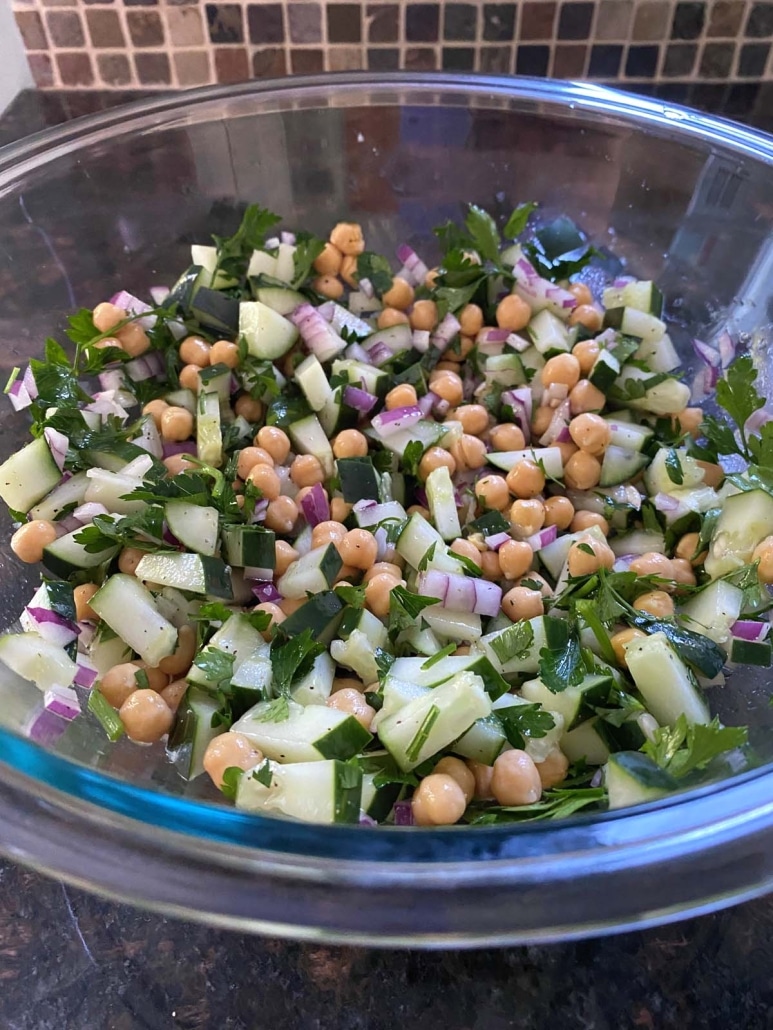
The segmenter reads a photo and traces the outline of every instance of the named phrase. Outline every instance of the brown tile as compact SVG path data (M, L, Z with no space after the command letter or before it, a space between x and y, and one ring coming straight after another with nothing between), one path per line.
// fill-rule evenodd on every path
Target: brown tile
M14 14L22 39L27 50L44 50L48 48L48 44L40 13L34 10L22 11L16 10Z
M579 78L583 75L588 48L584 45L566 45L558 44L554 50L552 76L558 78Z
M127 22L132 42L137 47L150 47L163 45L164 40L164 33L160 15L157 11L141 10L127 11Z
M204 51L177 51L172 54L178 83L181 87L189 87L207 84L211 81L210 60L208 52Z
M411 47L406 50L405 57L405 68L408 70L437 70L439 66L438 57L436 49L427 47Z
M328 49L328 65L330 71L337 71L358 70L364 68L364 59L362 49L358 47L337 46L333 46Z
M204 7L209 30L209 37L211 42L220 44L243 43L245 39L242 8L237 4L228 3L224 4L215 4L209 3Z
M519 39L524 40L533 40L552 39L553 37L557 4L552 2L544 2L544 0L533 0L523 4L520 18Z
M397 41L399 37L399 8L394 4L367 4L365 14L367 38L370 43L392 43Z
M47 25L50 38L55 47L72 48L83 46L85 41L83 30L79 14L73 11L49 11L47 15Z
M252 58L253 78L269 78L285 76L287 72L286 54L283 48L273 47L263 48L255 51Z
M666 0L647 0L638 5L635 12L632 36L635 41L647 41L663 39L666 35L670 24L671 4Z
M96 47L126 47L124 36L117 11L113 10L91 9L86 11L86 18L89 34L92 44Z
M258 44L279 44L284 43L285 37L282 5L277 3L262 3L260 4L250 4L247 10L248 25L250 42Z
M78 0L42 0L43 6L46 7L73 7L77 6Z
M161 52L141 52L134 53L134 62L138 80L143 85L167 85L171 83L171 72L168 54Z
M99 75L103 83L110 86L125 86L132 83L132 73L128 58L125 54L98 54L97 59L97 66Z
M173 46L182 47L204 45L204 34L202 17L199 8L183 7L181 8L168 8L165 12L165 16L167 25L168 37Z
M744 4L738 0L718 0L711 7L709 13L709 22L706 34L710 37L732 37L737 35L742 23L744 12Z
M493 73L505 73L510 71L512 63L512 47L506 46L485 46L481 48L479 58L479 69L482 72Z
M322 50L312 49L305 50L295 49L291 49L291 66L293 74L312 74L324 71L324 54Z
M347 3L328 5L327 12L327 21L328 43L358 43L362 40L361 21L361 8L359 4Z
M51 88L54 84L54 75L51 57L47 54L41 53L33 53L28 55L29 68L36 86L40 88Z
M410 2L405 9L405 37L408 42L423 43L430 43L439 40L440 8L439 3L422 3Z
M59 52L56 56L56 60L62 85L67 86L92 86L94 78L90 56L86 53L72 52Z
M631 0L602 0L596 21L595 35L598 40L627 40L629 32L634 8Z
M216 81L220 84L244 81L250 78L247 50L243 48L216 48L214 52Z
M396 47L374 47L367 50L366 59L366 65L369 70L377 72L382 71L394 71L399 69L400 65L400 50Z
M320 43L322 39L322 23L321 8L319 4L314 2L301 2L297 3L288 3L287 9L290 42L297 43Z

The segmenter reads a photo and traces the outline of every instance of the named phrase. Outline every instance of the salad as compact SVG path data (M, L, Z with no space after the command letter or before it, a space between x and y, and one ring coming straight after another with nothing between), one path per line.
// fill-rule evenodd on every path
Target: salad
M191 265L171 289L153 288L152 305L125 291L69 318L70 350L49 338L43 358L15 371L5 391L15 409L31 414L31 442L0 465L0 494L18 525L10 545L20 561L43 564L42 581L20 616L22 632L0 636L0 660L44 693L28 734L50 744L76 719L96 721L95 731L145 745L163 741L168 759L187 781L205 774L237 808L314 822L442 826L542 819L641 803L737 770L749 762L746 728L723 726L711 713L711 700L734 665L771 666L769 583L773 582L773 431L755 387L755 368L724 333L715 347L694 341L700 371L688 386L663 316L663 298L654 283L623 276L591 290L609 261L566 216L531 228L536 204L524 204L502 226L473 204L462 223L436 229L441 260L431 269L409 245L397 249L400 268L368 249L360 225L339 222L328 239L276 231L279 218L254 205L233 236L191 248ZM719 415L696 407L715 388Z

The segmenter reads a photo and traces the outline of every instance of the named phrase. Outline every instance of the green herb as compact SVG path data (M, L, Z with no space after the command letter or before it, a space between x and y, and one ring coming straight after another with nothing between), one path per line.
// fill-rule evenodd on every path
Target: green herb
M605 788L582 787L584 788L561 788L545 791L541 800L533 804L515 807L497 806L480 807L473 805L468 808L466 818L472 824L483 825L507 822L520 822L566 818L585 808L592 807L596 809L602 808L607 797Z
M481 284L486 278L482 276L466 286L453 287L442 285L436 287L434 295L438 308L438 315L442 318L449 312L455 313L472 301Z
M594 706L597 713L604 721L618 728L646 711L644 705L633 696L614 687L608 698L609 702L613 703L618 707L612 708L605 708Z
M8 394L21 372L20 366L19 368L18 366L13 368L10 374L3 391L6 394Z
M255 780L269 789L272 785L273 775L270 762L267 758L259 767L253 771L252 776Z
M521 621L514 623L499 634L491 639L491 647L500 663L504 665L514 659L520 660L526 658L533 644L534 636L534 629L529 621Z
M296 290L303 285L311 273L314 261L320 256L325 247L325 241L313 235L305 233L299 233L296 237L296 248L293 255L293 262L294 266L292 288Z
M421 558L417 567L417 571L421 572L427 570L429 563L433 560L437 545L437 541L434 541Z
M659 514L651 502L647 501L642 503L640 515L643 528L648 531L658 533L662 533L662 526L659 518Z
M616 345L611 351L612 356L617 360L621 367L629 361L640 347L641 343L640 339L620 334Z
M602 658L610 664L617 664L617 659L607 630L596 609L595 601L590 600L575 601L575 610L579 616L593 632L599 645Z
M757 373L751 357L747 355L739 358L732 363L717 384L716 393L716 401L727 413L736 424L744 449L748 450L745 428L745 423L754 412L764 406L764 399L760 397L755 388Z
M462 566L468 576L479 578L483 575L481 567L472 560L466 556L453 551L449 551L448 556Z
M360 609L364 607L365 599L365 586L338 585L334 587L334 591L344 603L355 609Z
M269 399L279 396L281 388L276 376L276 369L271 361L258 359L246 352L246 343L244 343L244 354L241 358L237 372L237 376L242 385L254 399L259 400ZM240 342L240 356L242 349L242 342Z
M324 645L315 640L311 629L307 628L297 636L282 642L275 641L272 645L271 656L274 689L281 694L287 694L293 682L310 671L317 656L325 651Z
M236 655L221 650L215 647L206 647L196 655L193 662L194 666L201 671L209 682L215 685L216 689L229 689Z
M503 231L503 235L509 239L515 239L524 231L531 215L540 206L535 202L528 202L519 205L513 211L505 225Z
M240 614L257 632L262 632L268 629L271 623L271 615L267 612L258 610L249 612L231 608L219 601L210 601L201 604L197 612L193 617L194 621L203 622L217 622L223 624L233 615Z
M425 446L421 441L415 440L407 444L403 453L401 461L402 467L404 472L411 476L418 477L418 468L425 451Z
M457 646L455 643L451 643L430 657L422 664L421 669L429 669L445 658L454 654Z
M379 646L374 649L374 659L378 670L379 678L379 682L383 683L384 678L388 675L389 671L396 660L394 655Z
M235 800L239 783L245 771L242 768L235 766L227 767L222 776L222 782L220 789L224 796L230 800Z
M582 682L585 672L579 640L575 627L565 620L546 616L544 620L546 636L546 646L540 650L539 676L551 692L558 693L570 686L575 686Z
M702 634L683 628L668 620L660 620L639 613L629 621L635 626L649 633L661 632L666 636L670 644L683 660L697 669L706 677L713 678L721 672L726 660L725 652L712 640Z
M501 724L509 743L516 748L523 748L527 738L542 738L555 727L555 721L550 712L543 710L539 703L531 704L517 704L497 709L495 714Z
M263 249L266 233L282 220L279 217L256 204L248 206L243 216L241 224L232 237L213 237L218 253L218 257L215 275L219 272L228 277L240 280L245 277L253 251Z
M164 511L160 506L149 504L145 509L128 516L118 517L107 515L96 515L91 525L84 527L74 535L74 540L83 546L88 553L97 553L117 545L123 546L130 545L148 551L169 549L163 538Z
M681 462L678 453L674 448L670 448L667 452L665 460L665 466L668 477L673 484L680 485L684 484L684 474Z
M412 762L417 759L422 749L426 743L432 728L440 715L440 708L433 704L430 707L427 713L415 735L405 750L406 757Z
M656 729L654 741L645 742L642 750L662 768L676 778L681 778L697 770L705 769L713 759L722 754L745 745L748 737L747 727L722 727L716 717L710 724L688 724L684 715L680 715L673 726Z
M438 604L441 599L414 594L398 584L390 593L389 626L390 639L394 640L402 630L413 628L424 608Z
M149 689L150 685L148 675L144 668L138 668L134 675L134 678L138 688L143 689Z
M118 713L108 702L104 695L97 688L90 691L87 705L88 709L99 721L107 736L112 741L117 741L124 734L125 730Z
M385 257L371 252L365 251L357 257L357 280L367 279L371 284L375 292L379 297L391 289L393 281L393 273L389 262Z
M288 695L284 693L269 703L267 708L256 721L263 723L276 723L286 721L290 714L289 699Z
M465 220L465 226L475 249L483 259L496 263L499 259L499 235L494 220L486 211L475 205L471 204L468 209L468 214Z

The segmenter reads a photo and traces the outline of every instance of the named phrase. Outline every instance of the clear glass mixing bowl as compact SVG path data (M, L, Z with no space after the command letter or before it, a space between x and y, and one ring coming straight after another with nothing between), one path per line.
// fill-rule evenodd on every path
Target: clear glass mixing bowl
M690 332L709 337L727 324L743 332L770 321L773 260L773 140L730 123L596 86L519 79L396 75L378 78L351 75L203 90L132 105L41 134L0 151L0 362L8 369L41 352L44 336L62 331L66 312L96 303L122 288L138 293L169 281L187 262L188 244L232 229L239 207L254 200L285 215L287 224L323 233L341 216L361 221L372 249L386 251L405 239L432 259L431 228L472 200L499 214L521 200L538 199L546 216L566 212L638 274L661 282L683 348ZM23 729L41 695L3 670L0 715L0 848L13 858L111 896L213 923L299 937L432 946L556 939L666 921L764 892L773 879L773 714L768 704L769 672L735 674L711 702L727 723L750 723L760 767L719 784L651 806L553 824L430 830L317 827L241 814L218 805L202 785L187 794L158 749L107 745L97 725L79 720L49 751L24 739ZM0 552L4 626L11 624L30 593L37 570L21 566L5 543ZM2 407L0 448L3 457L23 444L26 421ZM0 540L8 541L11 523L0 515Z

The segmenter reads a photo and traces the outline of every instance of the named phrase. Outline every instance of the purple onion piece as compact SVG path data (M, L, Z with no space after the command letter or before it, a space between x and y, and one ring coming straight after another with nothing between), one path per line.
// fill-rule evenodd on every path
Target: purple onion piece
M44 709L66 720L72 720L80 714L80 704L76 693L71 687L55 686L44 693Z
M308 524L313 527L330 519L330 509L327 496L321 484L315 483L301 501L301 508Z
M92 688L98 676L98 671L87 656L78 654L76 661L76 671L74 679L75 684L84 688L88 689Z
M396 255L398 260L402 263L402 267L398 273L398 276L406 279L411 285L416 286L422 285L425 281L429 270L427 266L410 246L406 244L402 244L397 248Z
M345 387L343 393L343 403L365 415L377 404L378 400L376 396L361 388L349 385Z
M730 627L731 636L748 641L761 641L766 639L770 632L770 623L752 620L739 620Z
M60 471L64 471L64 465L69 445L69 440L67 436L60 432L47 426L44 430L44 436L52 456Z
M290 314L289 318L298 329L300 334L310 353L314 354L322 363L329 360L346 348L346 343L331 327L317 309L307 302L301 304Z
M411 802L407 800L395 802L393 810L394 814L394 826L411 826L415 825Z
M135 318L136 323L144 329L151 329L155 324L158 318L154 315L146 315L145 317L143 313L152 311L151 306L142 301L132 294L125 291L120 291L111 298L109 302L126 311L129 316L144 316Z
M42 707L32 718L26 728L26 735L34 742L44 747L50 747L62 736L69 724L68 720Z
M486 545L489 550L498 551L505 543L509 542L512 538L508 532L500 532L502 533L493 534L484 538Z
M662 512L667 513L676 511L679 507L679 500L668 494L663 492L658 492L653 499L653 503L656 509Z
M461 324L453 314L449 312L445 316L435 329L431 337L431 344L439 350L444 351L449 346L453 339L461 331Z
M196 455L197 451L197 447L195 441L184 441L182 442L165 442L163 445L163 457L165 458L179 454L187 454Z
M411 405L384 411L374 416L371 422L371 426L383 440L405 429L409 429L420 421L422 417L422 409L417 405Z
M273 603L282 600L282 595L273 583L261 582L252 586L252 591L254 595L260 603L271 602Z
M168 286L156 286L150 287L149 293L153 301L156 306L162 306L171 291Z
M693 348L697 356L707 365L712 368L718 368L721 363L721 359L719 351L697 338L693 338L692 343Z
M99 502L86 502L73 510L72 515L81 525L92 522L97 515L104 515L109 514L107 508Z
M375 295L375 291L372 282L367 278L361 278L358 283L360 292L368 299L372 299Z

